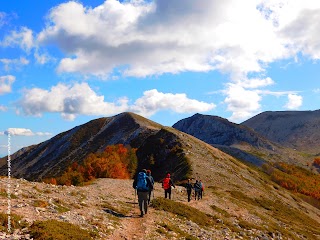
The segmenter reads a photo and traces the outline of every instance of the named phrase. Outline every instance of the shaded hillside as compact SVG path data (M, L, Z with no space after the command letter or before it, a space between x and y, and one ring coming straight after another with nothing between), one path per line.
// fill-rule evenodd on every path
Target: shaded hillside
M196 114L188 118L182 119L172 126L179 130L189 134L211 145L216 147L225 152L237 158L255 165L260 166L265 161L281 161L293 163L301 165L306 165L306 161L310 161L295 153L293 150L285 148L268 140L264 137L248 127L230 122L226 119L220 117L207 115Z
M292 148L312 154L320 154L320 149L319 145L320 139L320 110L315 111L284 111L272 112L270 111L261 113L257 115L242 123L241 125L250 127L259 133L272 141L276 142L285 146Z

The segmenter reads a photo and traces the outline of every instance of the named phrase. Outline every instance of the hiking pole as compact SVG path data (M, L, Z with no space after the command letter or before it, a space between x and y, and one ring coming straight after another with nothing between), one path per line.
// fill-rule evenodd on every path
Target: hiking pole
M174 190L173 192L174 187L171 187L172 200L174 200L174 193L173 195Z

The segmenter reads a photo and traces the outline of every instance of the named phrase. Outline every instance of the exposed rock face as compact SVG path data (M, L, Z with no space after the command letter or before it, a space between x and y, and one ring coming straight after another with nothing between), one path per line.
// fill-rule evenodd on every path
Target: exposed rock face
M243 126L247 126L253 129L257 132L269 139L282 145L299 150L300 151L304 151L313 154L320 154L320 110L315 111L294 111L264 112L242 123Z

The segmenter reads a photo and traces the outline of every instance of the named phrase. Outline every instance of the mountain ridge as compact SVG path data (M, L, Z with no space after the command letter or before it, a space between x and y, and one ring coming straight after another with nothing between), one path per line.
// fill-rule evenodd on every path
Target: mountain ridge
M320 155L320 150L318 142L320 141L320 110L315 110L313 111L269 111L263 112L245 121L241 124L249 127L274 142L276 142L284 146L314 155Z
M196 114L195 115L181 120L174 124L173 127L196 137L213 146L237 158L254 165L259 166L263 165L263 163L270 161L281 161L294 163L304 167L311 161L299 155L294 151L279 145L279 143L272 142L262 135L256 132L252 129L246 126L230 122L226 119L220 117L208 115Z

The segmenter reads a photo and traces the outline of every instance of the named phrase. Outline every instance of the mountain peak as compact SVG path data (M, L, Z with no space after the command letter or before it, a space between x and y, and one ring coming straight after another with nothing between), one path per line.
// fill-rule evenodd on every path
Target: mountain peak
M320 135L319 127L320 125L320 110L316 110L314 111L285 111L263 112L253 117L242 123L242 125L248 126L267 138L282 145L302 151L305 151L312 154L316 154L320 153L319 147Z

